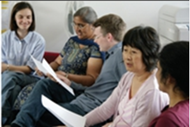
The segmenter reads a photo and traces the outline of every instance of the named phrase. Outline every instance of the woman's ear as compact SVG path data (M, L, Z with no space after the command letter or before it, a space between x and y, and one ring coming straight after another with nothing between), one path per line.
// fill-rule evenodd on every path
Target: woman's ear
M175 87L176 81L171 75L169 75L166 80L166 83L167 87L172 87L173 89L174 85Z

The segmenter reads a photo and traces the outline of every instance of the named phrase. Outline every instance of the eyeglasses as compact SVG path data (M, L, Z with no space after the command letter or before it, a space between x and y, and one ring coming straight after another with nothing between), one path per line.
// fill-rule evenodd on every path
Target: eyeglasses
M87 25L85 24L77 24L73 22L72 25L75 27L79 27L77 28L82 29Z

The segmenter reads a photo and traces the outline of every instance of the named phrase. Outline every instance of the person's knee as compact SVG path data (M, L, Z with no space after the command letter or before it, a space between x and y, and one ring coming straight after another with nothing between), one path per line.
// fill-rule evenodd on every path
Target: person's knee
M15 78L16 74L15 72L7 71L6 71L2 73L2 79L6 80L10 79Z
M7 71L3 73L2 74L2 81L6 83L6 84L11 82L14 83L21 83L21 82L24 77L23 76L24 74L19 73L12 71Z
M10 74L7 70L7 73L3 73L2 76L2 85L1 85L3 92L5 92L9 89L13 89L16 85L18 81L17 82L17 78L15 74L11 73Z
M49 79L41 79L43 80L39 80L35 85L36 88L40 89L43 88L41 89L45 88L49 88L51 85L52 81Z

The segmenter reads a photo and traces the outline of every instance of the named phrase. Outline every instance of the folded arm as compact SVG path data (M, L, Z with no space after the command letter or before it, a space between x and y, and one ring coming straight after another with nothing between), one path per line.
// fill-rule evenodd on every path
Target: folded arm
M2 72L4 72L6 70L18 72L22 72L26 74L27 74L31 73L32 69L28 66L17 66L4 63L2 63Z

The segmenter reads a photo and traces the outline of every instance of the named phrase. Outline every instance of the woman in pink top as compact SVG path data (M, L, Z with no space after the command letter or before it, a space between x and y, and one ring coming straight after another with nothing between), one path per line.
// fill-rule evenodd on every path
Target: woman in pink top
M168 95L158 90L158 84L156 78L156 74L157 68L156 70L157 57L160 45L159 40L158 34L153 28L149 27L137 26L130 30L125 34L122 47L124 63L128 72L124 74L119 84L115 89L112 94L103 104L92 111L85 116L87 119L86 123L86 127L94 125L101 126L97 123L105 123L109 118L113 116L113 120L111 123L107 123L102 127L147 127L151 120L160 115L160 111L169 103Z
M164 47L159 56L158 68L157 77L159 84L159 89L164 92L165 92L169 95L170 101L169 105L164 108L161 115L153 120L150 124L149 127L189 127L189 42L187 41L177 41L179 42L174 42L169 44Z

